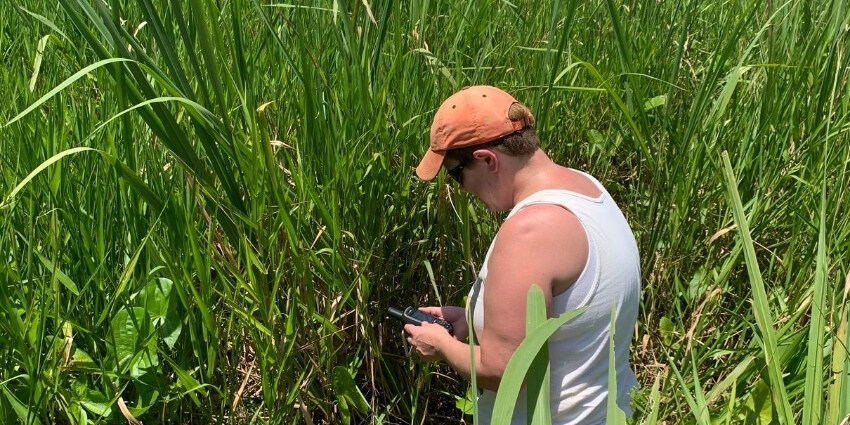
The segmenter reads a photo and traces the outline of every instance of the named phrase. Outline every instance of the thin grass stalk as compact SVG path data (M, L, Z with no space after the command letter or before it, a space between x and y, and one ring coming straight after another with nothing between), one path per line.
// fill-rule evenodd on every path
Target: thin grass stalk
M550 72L548 83L542 80L544 75L541 69L541 87L547 86L535 110L540 118L541 128L546 125L553 92L553 86L558 80L556 73L560 67L561 59L568 44L571 32L575 22L575 18L579 3L570 1L568 7L563 26L560 33L557 37L558 44L554 57L550 66ZM555 34L556 20L559 9L560 1L556 1L553 5L547 49L547 54L556 38Z
M654 379L649 398L651 402L651 404L648 416L642 424L645 425L655 425L657 424L661 398L660 392L661 384L661 372L659 372Z
M681 30L678 38L677 45L676 58L671 68L669 86L666 97L665 109L668 114L672 111L673 97L675 93L674 90L678 81L686 42L690 26L692 13L698 2L694 1L687 1L684 6L684 14L681 25Z
M681 392L684 396L690 414L694 416L696 423L700 425L708 425L711 423L708 419L707 412L698 402L688 387L679 369L675 364L674 359L668 355L668 364L671 369L676 380L680 387ZM701 391L698 388L697 391Z
M631 55L632 48L629 44L617 8L614 4L614 0L606 0L606 5L610 15L617 42L616 44L620 62L622 73L621 77L625 83L626 104L628 108L628 112L630 116L637 117L637 121L640 125L642 132L649 129L644 108L644 102L642 90L634 78L634 74L633 61ZM637 136L642 139L640 132Z
M818 424L823 422L823 392L824 384L823 380L824 346L826 319L828 308L826 293L827 289L826 273L829 266L826 257L826 231L827 187L828 174L824 172L820 189L821 194L820 201L819 225L815 271L815 276L813 284L813 297L811 309L811 321L809 325L808 353L806 363L805 386L802 417L802 424ZM824 143L822 164L829 164L829 134L830 122L826 127L826 139ZM835 90L838 76L837 71L834 76L832 94L829 99L834 99ZM832 102L829 109L832 116Z
M468 297L465 306L468 334L467 341L470 351L470 387L472 395L473 409L473 425L479 425L479 418L478 395L479 389L477 385L476 360L476 348L474 321L474 313L472 309Z
M781 423L793 424L794 420L790 405L781 370L782 366L777 355L777 347L775 331L761 273L758 265L748 224L736 186L736 182L728 154L725 150L721 155L723 166L723 175L734 218L743 242L744 251L753 299L753 308L758 328L764 343L764 353L771 385L771 395Z

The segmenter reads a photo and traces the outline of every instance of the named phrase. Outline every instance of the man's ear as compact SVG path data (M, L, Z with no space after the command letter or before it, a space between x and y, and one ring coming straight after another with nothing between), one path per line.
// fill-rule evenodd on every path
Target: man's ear
M496 171L498 168L498 157L492 150L486 149L479 149L474 151L472 155L476 159L484 162L491 171Z

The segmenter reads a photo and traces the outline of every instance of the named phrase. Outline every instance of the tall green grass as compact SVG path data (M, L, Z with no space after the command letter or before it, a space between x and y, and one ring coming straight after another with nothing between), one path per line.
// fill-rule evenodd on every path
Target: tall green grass
M850 412L850 372L848 310L850 108L848 7L845 1L801 2L594 1L590 2L320 1L286 3L251 0L168 2L157 0L14 0L0 9L0 86L7 99L0 107L0 417L3 423L169 422L312 423L446 423L464 416L455 406L468 385L444 368L405 357L400 327L382 317L388 306L461 303L500 220L451 185L419 183L411 172L426 144L431 115L442 99L461 86L486 83L505 87L534 110L545 150L562 163L591 172L606 184L633 226L641 252L644 294L632 354L642 388L635 393L635 423L840 423Z

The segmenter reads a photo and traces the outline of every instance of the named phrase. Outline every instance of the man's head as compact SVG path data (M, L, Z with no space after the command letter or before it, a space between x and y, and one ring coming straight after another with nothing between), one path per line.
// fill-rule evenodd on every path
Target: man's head
M474 86L465 88L446 99L435 114L430 133L430 148L424 156L416 170L417 175L424 180L432 180L444 165L458 172L457 165L463 166L475 150L492 146L509 156L529 156L537 150L539 142L532 126L535 121L530 110L518 102L509 94L497 88L489 86Z

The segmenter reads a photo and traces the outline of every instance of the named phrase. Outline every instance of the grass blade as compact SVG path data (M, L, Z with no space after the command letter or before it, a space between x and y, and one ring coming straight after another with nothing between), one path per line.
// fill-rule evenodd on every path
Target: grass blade
M769 380L772 389L771 394L781 422L789 425L794 423L793 413L790 406L788 396L783 379L781 365L778 360L777 353L777 342L770 308L754 248L749 226L737 188L737 185L727 151L722 151L723 174L728 198L732 209L734 220L743 241L745 258L753 297L753 307L758 328L764 341L765 361L767 363Z
M544 343L534 358L529 368L526 379L528 415L528 423L536 425L551 424L550 397L550 371L548 343ZM547 320L545 298L539 286L533 285L529 290L527 298L526 327L526 333L531 334Z
M121 62L135 62L130 59L122 58L110 58L101 60L82 69L55 87L9 121L2 127L7 127L19 120L37 108L51 98L78 80L94 70L109 64Z
M63 272L59 268L55 266L55 263L51 261L43 255L37 251L34 251L37 256L44 266L53 273L58 280L72 293L77 296L79 296L79 291L76 284Z
M661 398L660 393L660 387L662 374L660 371L655 378L650 394L651 404L648 417L642 424L645 425L656 425L658 421L658 416Z
M510 423L518 396L528 371L537 354L546 343L551 335L562 325L583 312L585 307L567 312L556 318L549 319L532 333L528 334L511 357L507 365L497 392L492 418L492 425L505 425Z
M808 337L808 354L806 360L806 371L803 407L803 424L817 425L823 423L823 395L824 391L823 372L825 328L826 324L825 314L828 310L826 287L826 272L828 267L826 256L826 175L825 173L821 190L821 200L819 220L819 227L815 270L815 277L813 285L813 297L811 305L811 316Z
M838 322L832 356L832 383L829 387L828 394L827 417L827 423L838 423L844 418L850 415L850 379L850 350L847 349L850 342L850 328L847 323L850 319L850 308L848 308L848 295L850 295L850 273L848 273L845 282Z
M699 404L691 393L679 369L675 365L675 361L668 355L668 363L674 374L681 388L681 393L685 398L687 404L690 411L689 413L693 415L698 425L710 425L710 422L706 421L706 416L702 413L700 413L702 409L701 409Z
M45 169L66 156L85 151L94 151L95 149L87 147L78 147L65 150L54 155L42 163L31 172L19 183L12 190L5 198L4 202L0 203L0 208L2 208L9 205L11 201L19 191L23 189L32 179Z
M616 325L616 304L612 303L609 330L609 336L608 341L609 345L608 354L609 358L608 371L608 389L606 413L606 423L616 425L626 425L626 418L625 414L618 404L618 398L619 394L617 382L616 369L616 357L615 353L614 340Z

